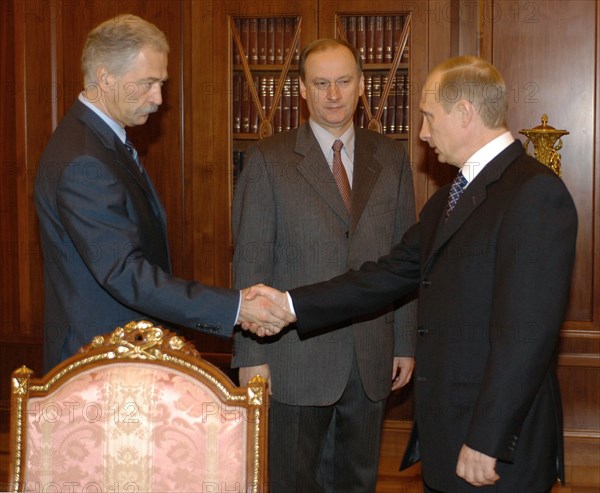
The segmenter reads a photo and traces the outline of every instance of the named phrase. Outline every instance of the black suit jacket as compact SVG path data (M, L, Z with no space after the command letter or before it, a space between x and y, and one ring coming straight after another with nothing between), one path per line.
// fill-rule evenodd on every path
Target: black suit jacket
M44 354L46 371L72 354L98 334L105 333L131 320L145 318L193 327L223 335L231 335L240 298L237 291L215 288L173 277L171 271L164 209L148 176L141 172L116 134L101 118L77 100L54 132L41 158L36 178L34 197L39 220L44 262L45 296L44 325Z
M447 222L443 218L449 187L442 187L425 205L418 221L387 256L324 283L291 290L301 336L309 336L317 327L338 322L340 312L351 318L374 309L419 288L419 320L415 375L415 437L419 440L424 479L433 488L451 492L480 491L457 477L454 470L462 444L499 459L497 470L501 478L490 490L508 492L548 491L558 475L562 478L562 413L556 370L557 342L568 298L575 247L577 220L573 201L560 178L526 154L517 140L492 160L466 189ZM417 458L415 439L407 449L407 457Z

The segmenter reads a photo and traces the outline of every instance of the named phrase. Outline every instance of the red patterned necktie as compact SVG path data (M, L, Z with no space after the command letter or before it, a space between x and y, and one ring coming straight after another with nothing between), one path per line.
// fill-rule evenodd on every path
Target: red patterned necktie
M343 146L343 142L339 139L334 142L332 147L334 151L333 158L333 163L332 170L340 193L348 213L350 213L351 203L351 190L349 181L341 156L341 150Z

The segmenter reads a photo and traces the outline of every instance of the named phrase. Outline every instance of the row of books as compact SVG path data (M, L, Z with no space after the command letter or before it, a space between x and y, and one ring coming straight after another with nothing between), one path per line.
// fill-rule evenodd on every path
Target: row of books
M250 64L283 64L291 48L295 32L298 26L298 17L253 18L234 18L234 26L238 33L245 60ZM353 16L342 16L340 20L348 42L357 47L364 63L391 63L399 47L401 34L404 24L404 17L400 15L357 15ZM241 64L242 54L234 42L233 49L233 63L237 65ZM402 54L401 63L408 63L408 42ZM297 44L294 50L292 63L298 62L300 48Z
M277 75L255 75L252 82L256 90L260 106L254 102L249 84L244 75L238 72L233 74L233 103L232 108L233 134L259 134L260 122L269 117L273 111L271 122L275 133L297 128L300 123L300 105L299 84L297 76L287 76L277 106L273 109L276 87L279 79ZM380 121L384 133L407 133L409 129L409 81L406 73L397 73L392 79L389 93L383 104ZM365 73L365 95L372 117L376 116L382 103L381 96L388 81L388 73ZM361 98L355 116L355 123L361 127L369 127L369 120Z
M400 15L377 15L373 16L342 16L340 20L348 42L359 50L363 63L391 63L399 47L400 39L404 24L404 17ZM401 56L401 63L408 63L408 42Z
M388 82L388 75L387 74L365 74L365 94L372 118L376 117L382 103L383 105L380 118L382 133L386 134L409 133L410 112L409 81L407 74L403 73L397 73L392 79L390 90L385 101L382 101L382 94ZM363 128L369 127L369 120L361 98L354 119L356 125Z
M238 33L246 61L250 64L283 64L287 57L293 41L294 35L298 26L298 17L279 17L277 18L234 18L234 26ZM233 49L233 64L240 64L243 56L234 42ZM299 42L294 51L292 62L297 64L299 56Z
M258 133L260 122L268 116L272 110L276 86L279 79L279 75L254 75L253 83L260 100L260 112L253 99L248 81L242 73L233 73L233 133ZM297 76L288 76L285 80L281 95L273 117L272 122L274 132L279 132L298 127L300 120L300 107L299 84Z

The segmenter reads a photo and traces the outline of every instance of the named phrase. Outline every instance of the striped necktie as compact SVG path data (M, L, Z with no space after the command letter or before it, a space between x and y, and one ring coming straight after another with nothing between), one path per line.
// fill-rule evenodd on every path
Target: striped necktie
M351 190L348 177L341 157L341 150L343 146L343 142L339 139L334 142L332 147L334 151L332 171L347 211L349 214L351 207Z
M142 171L143 171L142 163L141 163L137 149L136 149L131 140L129 140L128 136L126 136L125 145L141 172Z

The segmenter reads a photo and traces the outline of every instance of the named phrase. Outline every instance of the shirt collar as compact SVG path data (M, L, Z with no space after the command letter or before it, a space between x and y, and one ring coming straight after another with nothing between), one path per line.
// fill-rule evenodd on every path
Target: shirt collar
M335 140L341 140L344 145L342 151L348 158L349 164L354 162L354 153L355 131L354 127L352 124L345 133L340 137L335 137L328 131L317 123L311 118L309 121L310 126L324 154L329 162L331 162L333 158L333 153L332 146Z
M79 94L78 98L80 102L90 109L102 119L115 133L120 139L124 144L126 140L126 132L124 128L98 108L94 105L85 97L83 92Z
M470 184L475 178L491 160L499 154L506 148L514 142L514 138L509 130L491 141L474 153L465 163L460 170Z

